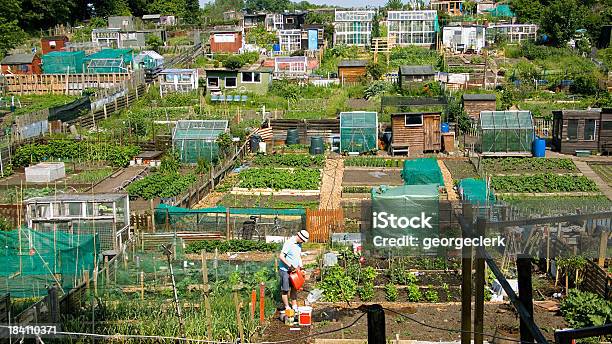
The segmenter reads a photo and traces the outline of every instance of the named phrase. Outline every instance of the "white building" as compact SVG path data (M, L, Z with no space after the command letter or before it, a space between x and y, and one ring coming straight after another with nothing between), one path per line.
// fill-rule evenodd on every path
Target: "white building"
M443 28L442 43L444 47L452 50L455 52L465 52L469 50L480 53L481 49L485 47L485 28L482 26L447 26Z
M430 46L434 46L436 42L436 33L438 29L438 19L436 10L420 10L416 11L388 11L388 41L396 45L403 46L409 45Z
M297 51L301 49L302 30L298 29L293 30L278 30L277 32L279 40L280 50L283 52L287 52L289 53Z
M372 21L376 12L372 10L358 10L340 11L336 10L335 15L334 26L335 30L334 35L334 45L339 45L360 46L364 47L370 45L371 41Z

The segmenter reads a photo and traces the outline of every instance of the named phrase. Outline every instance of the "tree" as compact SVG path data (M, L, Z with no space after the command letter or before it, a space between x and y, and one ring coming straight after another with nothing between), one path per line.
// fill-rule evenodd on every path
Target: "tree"
M469 0L465 0L467 1L463 1L462 5L463 3L464 12L468 14L472 14L472 15L476 14L477 7L477 3L475 1Z
M77 9L76 2L69 0L23 0L21 3L22 14L20 20L20 26L27 29L29 31L34 31L43 28L53 27L57 24L61 24L73 21L72 14L73 10ZM12 17L16 19L20 17Z
M148 48L157 52L159 52L160 47L163 45L163 40L162 42L161 38L156 35L152 34L148 35L147 36L145 42Z
M386 70L385 66L383 64L370 62L366 67L367 74L374 80L380 80L384 74Z
M25 33L19 26L17 20L7 18L19 18L21 13L21 7L19 1L15 0L0 0L0 58L4 56L8 51L22 42L26 37Z
M198 0L185 0L185 16L188 22L193 23L197 23L199 20L201 12L200 6Z
M273 32L268 32L263 25L258 25L258 26L249 30L246 35L246 40L248 44L256 44L261 47L269 47L277 41L277 37Z
M246 0L245 5L246 9L254 12L259 11L281 12L290 8L291 4L291 0Z
M515 13L521 22L530 23L539 23L541 17L544 10L544 6L537 0L511 0L510 3L511 10Z
M593 95L597 93L598 87L598 81L596 77L592 74L583 74L576 76L573 83L570 87L570 91L574 93L582 94L587 95Z
M148 6L149 13L158 13L164 15L175 15L180 17L184 17L186 13L186 0L153 0Z
M559 47L565 45L573 36L577 29L581 28L583 23L584 13L588 13L588 9L579 4L576 0L555 0L545 8L541 21L541 28L550 38L551 43Z
M386 9L390 11L402 10L404 6L401 0L388 0L387 4L385 6Z

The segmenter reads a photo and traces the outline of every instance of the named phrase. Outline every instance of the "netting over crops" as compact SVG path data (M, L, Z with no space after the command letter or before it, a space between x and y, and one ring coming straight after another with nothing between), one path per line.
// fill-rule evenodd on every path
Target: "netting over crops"
M341 152L351 153L355 152L362 153L378 149L377 148L378 134L378 117L376 112L342 112L340 115L340 148Z
M132 53L133 53L131 49L104 49L88 56L84 60L88 73L126 73L128 67L131 63L133 59Z
M436 159L432 158L417 158L419 159L405 160L401 175L406 185L413 185L436 184L444 187L444 181L441 170Z
M85 51L75 51L73 52L51 52L42 56L42 66L44 74L65 74L82 73L85 56Z
M196 163L200 159L204 159L209 162L218 159L219 151L219 146L216 141L219 136L228 130L228 120L182 120L177 122L176 126L173 133L173 146L179 153L181 161L187 163Z
M466 178L461 180L458 185L459 192L461 195L462 199L470 202L474 204L479 204L484 205L488 203L492 205L495 201L495 197L492 189L488 188L487 184L484 180L480 179L470 178Z
M480 138L478 150L482 153L530 153L534 136L534 125L532 116L529 111L481 111L478 129Z
M252 221L250 217L256 217L258 224L255 229L262 238L267 235L274 236L288 236L304 228L305 222L305 209L299 209L240 208L227 208L220 206L211 208L191 209L170 206L162 204L155 209L155 223L157 232L183 232L216 233L224 237L227 233L227 219L229 218L230 230L234 238L242 238L246 222Z
M36 297L46 295L46 286L55 283L61 286L65 292L76 285L76 279L81 279L84 271L94 272L95 259L99 256L100 248L100 243L96 236L84 234L70 234L61 232L45 233L24 228L20 230L8 231L0 231L0 262L0 294L9 293L17 297Z

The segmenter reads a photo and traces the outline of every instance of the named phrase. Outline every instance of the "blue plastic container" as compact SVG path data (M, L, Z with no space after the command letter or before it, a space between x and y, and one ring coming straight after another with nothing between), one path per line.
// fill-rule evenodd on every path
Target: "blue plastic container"
M533 142L533 156L536 157L545 157L546 149L546 140L541 138L536 137Z
M281 50L280 44L276 43L277 44L273 44L273 51L276 52L280 52Z
M444 122L442 123L441 124L441 133L448 133L450 130L449 123L445 122Z

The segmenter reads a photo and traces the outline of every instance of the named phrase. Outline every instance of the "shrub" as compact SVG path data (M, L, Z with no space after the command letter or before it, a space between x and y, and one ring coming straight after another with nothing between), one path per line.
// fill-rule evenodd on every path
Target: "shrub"
M568 293L567 297L561 302L560 308L561 312L568 323L573 327L580 328L594 326L600 326L612 322L612 302L606 300L593 293L583 292L576 289L571 289Z
M335 266L330 268L326 271L322 281L319 283L318 287L323 290L324 299L329 302L348 301L352 300L358 290L355 281L339 266Z

